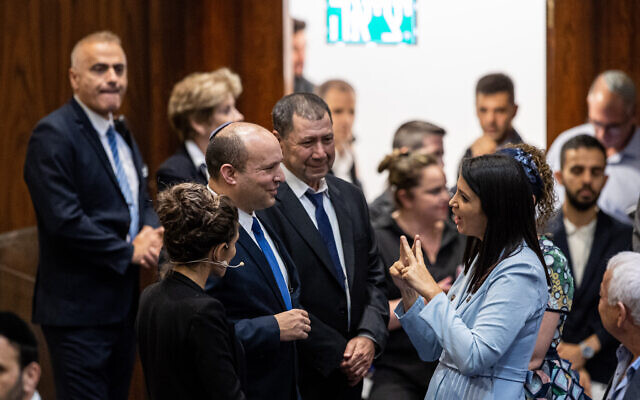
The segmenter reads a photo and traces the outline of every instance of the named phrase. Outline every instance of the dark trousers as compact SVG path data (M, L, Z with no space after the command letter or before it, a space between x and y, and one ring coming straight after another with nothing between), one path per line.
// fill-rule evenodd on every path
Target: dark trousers
M429 382L423 382L422 385L417 385L405 375L396 371L388 369L377 369L374 374L373 379L373 385L368 400L402 399L404 400L423 400L426 394Z
M323 377L314 370L308 368L301 370L299 386L301 394L303 400L361 400L363 384L361 380L357 385L352 387L348 385L346 376L338 368L327 377Z
M121 400L128 399L129 390L135 356L135 334L133 320L129 319L125 322L111 325L91 327L64 327L42 326L51 358L56 388L56 397L61 400L78 399Z

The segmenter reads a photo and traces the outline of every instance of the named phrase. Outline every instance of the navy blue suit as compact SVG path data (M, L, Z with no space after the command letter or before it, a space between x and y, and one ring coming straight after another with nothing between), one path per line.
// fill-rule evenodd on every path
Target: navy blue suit
M297 399L297 358L296 345L294 341L281 342L279 326L273 315L288 311L269 265L261 250L244 228L240 227L238 240L236 244L236 256L230 263L236 264L242 261L246 265L235 269L227 269L225 276L207 291L224 304L229 319L235 322L235 335L243 344L246 356L247 374L247 389L245 393L248 399L273 399L292 400ZM282 260L286 266L289 279L290 292L293 308L299 308L299 283L295 267L283 244L270 227L263 222L264 226L272 239Z
M39 121L29 141L24 170L24 177L30 192L37 218L39 241L39 263L33 303L33 321L43 326L52 356L59 396L75 398L73 391L68 391L72 381L79 396L86 398L120 398L118 392L128 391L134 351L134 340L132 322L136 312L139 284L139 269L131 263L134 246L126 241L130 223L129 211L106 153L97 133L80 105L74 99ZM139 204L140 226L147 225L158 226L158 221L147 192L143 161L135 141L124 125L117 120L116 128L130 147L139 180ZM84 336L74 338L92 349L92 354L78 345L76 356L94 364L89 368L85 365L76 365L63 354L65 340L82 330ZM100 385L102 372L108 367L119 377ZM103 361L107 364L117 358L120 366L95 365ZM122 354L113 353L114 348Z
M597 335L602 347L600 351L591 359L587 361L585 366L592 379L605 384L615 371L617 361L615 353L618 343L603 327L598 310L600 284L603 278L609 259L620 252L631 249L632 228L620 222L603 212L598 211L593 243L585 268L581 284L575 290L572 308L564 325L562 339L567 342L577 344L593 334ZM569 250L566 231L563 221L563 214L561 210L549 223L549 231L552 235L553 241L564 253L573 272L572 256Z
M156 173L158 192L162 191L176 184L187 182L192 182L207 185L207 177L195 166L183 143L175 153L161 164Z

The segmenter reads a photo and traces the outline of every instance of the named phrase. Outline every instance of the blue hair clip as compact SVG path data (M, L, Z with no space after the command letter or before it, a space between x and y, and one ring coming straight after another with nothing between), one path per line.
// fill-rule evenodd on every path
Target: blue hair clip
M506 148L498 151L499 154L504 154L513 158L522 166L524 171L531 186L532 191L536 198L540 197L544 189L543 182L536 165L531 156L531 155L519 148Z
M233 123L235 121L231 121L224 123L216 128L216 129L212 131L209 137L209 141L210 141L223 129L227 126Z

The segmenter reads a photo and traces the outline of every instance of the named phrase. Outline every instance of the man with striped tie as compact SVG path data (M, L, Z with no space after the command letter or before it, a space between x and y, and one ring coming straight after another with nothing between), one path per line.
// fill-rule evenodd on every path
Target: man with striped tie
M230 262L237 265L243 263L241 267L227 270L223 278L207 291L224 304L228 317L235 322L235 331L245 350L247 367L247 384L245 390L248 399L295 400L299 398L297 382L297 341L306 339L313 326L306 311L300 309L298 300L300 288L296 269L281 240L267 223L257 216L255 212L273 206L279 184L285 179L280 166L283 157L278 141L269 131L255 124L236 122L221 126L212 133L206 154L206 162L210 176L209 189L217 194L229 196L238 208L239 220L239 236L236 246L236 257Z
M35 128L28 146L24 175L35 209L38 225L40 256L33 303L33 322L41 324L50 351L56 384L57 399L127 399L135 352L134 319L136 315L139 285L139 266L146 268L156 267L162 240L162 228L156 228L158 221L147 192L145 168L136 143L122 121L112 116L119 109L127 87L127 62L119 38L111 32L96 32L80 40L72 50L69 76L74 95L70 101L41 120Z

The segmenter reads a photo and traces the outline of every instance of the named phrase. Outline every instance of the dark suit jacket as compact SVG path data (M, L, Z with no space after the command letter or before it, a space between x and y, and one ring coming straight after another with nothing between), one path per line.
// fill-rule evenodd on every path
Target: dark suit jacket
M640 373L636 372L628 386L624 396L621 400L636 400L640 398ZM612 377L602 398L606 399L609 393L612 389L613 381L613 377Z
M37 217L40 253L33 305L33 319L36 323L55 326L92 326L120 322L137 306L139 268L131 264L133 246L126 241L130 223L129 211L106 153L97 133L79 104L74 99L41 120L35 128L28 145L24 171L24 177L30 192ZM147 225L158 226L158 221L147 192L146 180L142 171L146 169L135 141L123 124L116 122L116 128L130 147L139 180L139 203L140 227Z
M236 264L242 261L246 265L235 269L227 269L226 275L207 291L224 304L229 319L235 322L235 331L245 350L247 367L247 388L245 393L249 399L275 399L292 400L297 398L297 355L295 342L281 342L279 326L274 315L287 310L270 267L261 250L244 228L240 227L239 238L236 245L236 255L230 264ZM268 225L263 222L276 247L288 271L292 304L294 308L300 308L298 299L300 287L297 273L292 260L278 237Z
M384 270L379 256L374 234L370 224L367 206L362 192L352 185L332 175L326 175L329 194L338 219L350 292L351 308L351 326L348 325L347 304L345 293L334 273L330 255L319 233L300 202L286 182L280 185L275 206L262 212L278 232L298 268L302 288L300 302L311 315L311 331L307 340L300 343L301 361L301 389L303 398L315 398L336 399L344 396L347 389L345 377L338 370L348 340L363 333L374 338L379 354L384 348L387 340L388 304L383 291L385 280Z
M158 191L159 192L176 184L187 182L192 182L207 185L207 177L195 166L183 143L177 150L175 154L170 157L161 164L156 174Z
M232 325L227 322L223 305L217 300L208 295L192 280L177 272L172 272L162 281L146 288L141 296L136 325L140 356L144 371L147 389L151 399L231 399L236 400L245 399L241 386L241 378L244 372L244 355L240 344L236 339Z
M598 336L603 348L591 359L587 361L586 367L592 379L604 383L608 382L615 369L617 361L615 353L618 343L603 327L598 311L600 285L608 262L610 258L620 252L631 249L631 226L622 224L600 210L597 216L596 227L593 244L587 261L581 285L575 289L572 308L564 325L563 334L563 340L569 343L579 343L594 333ZM564 253L573 272L572 259L569 251L566 232L563 221L563 213L559 212L549 224L548 229L553 241Z

